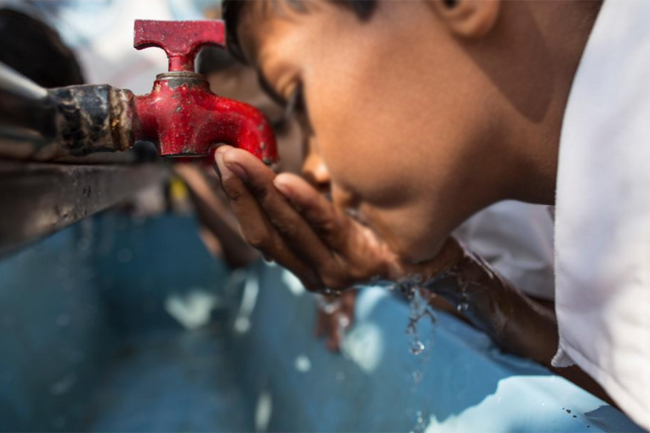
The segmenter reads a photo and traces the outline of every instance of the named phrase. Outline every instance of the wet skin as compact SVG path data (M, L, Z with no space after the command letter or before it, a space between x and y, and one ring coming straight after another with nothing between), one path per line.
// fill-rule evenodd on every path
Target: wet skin
M557 347L557 328L553 313L539 307L447 236L470 215L497 201L508 198L552 205L554 198L558 148L562 117L575 71L598 10L598 2L513 2L460 0L450 9L441 0L403 2L383 1L368 21L362 22L350 10L330 2L308 1L306 13L295 11L282 2L251 2L241 21L239 33L245 53L273 92L286 101L298 90L304 99L303 125L331 175L332 203L297 175L277 175L245 151L224 146L215 155L223 186L247 240L270 258L293 271L310 290L343 289L378 277L395 281L418 275L425 282L450 269L473 280L469 312L475 325L489 333L502 348L548 365ZM459 303L462 284L428 287L452 302ZM604 396L581 371L571 375L565 370L560 373ZM345 212L351 208L360 218L352 218Z
M244 10L238 32L244 52L270 91L284 101L300 91L303 127L330 173L333 205L313 197L315 193L302 179L283 174L278 177L239 150L223 147L219 153L222 162L242 169L234 172L247 175L250 210L240 221L250 241L270 257L296 266L308 287L341 289L373 277L400 279L416 271L428 276L446 265L454 251L444 251L448 234L471 214L501 199L511 198L540 203L553 203L560 126L570 86L597 11L596 2L514 2L458 0L452 9L439 1L381 2L368 21L362 21L350 10L330 1L305 1L305 11L297 11L283 2L251 1ZM294 204L313 213L274 209L278 214L268 214L268 206L279 206L280 192ZM360 221L348 221L344 211L352 209ZM255 194L263 196L265 203L253 204ZM286 240L299 232L296 242Z
M297 12L283 3L252 2L240 25L240 39L251 63L257 68L273 92L286 101L299 88L304 100L306 125L332 176L332 196L337 206L356 209L402 259L419 262L435 258L447 235L466 218L491 203L508 198L544 203L553 203L560 124L570 86L589 28L582 35L565 35L585 18L574 2L531 2L462 1L450 12L438 1L381 2L369 21L363 22L349 10L331 2L305 1L306 12ZM565 33L556 31L566 25Z

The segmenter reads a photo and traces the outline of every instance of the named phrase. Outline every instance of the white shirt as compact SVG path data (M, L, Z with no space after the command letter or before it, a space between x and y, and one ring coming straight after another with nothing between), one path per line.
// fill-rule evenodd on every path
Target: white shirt
M515 201L504 201L493 205L472 216L455 231L454 235L472 251L478 254L494 267L516 287L526 293L535 297L548 300L554 299L554 253L553 238L554 224L546 206L529 204Z
M603 5L583 55L570 95L561 135L555 220L556 280L556 308L559 324L560 348L553 362L559 367L574 362L596 379L630 417L644 428L650 429L650 0L608 0Z

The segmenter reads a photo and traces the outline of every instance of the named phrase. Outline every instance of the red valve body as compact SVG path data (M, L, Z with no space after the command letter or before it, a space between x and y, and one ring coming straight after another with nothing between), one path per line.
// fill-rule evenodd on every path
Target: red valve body
M208 156L217 144L228 144L247 150L268 164L277 161L277 151L275 139L271 126L258 110L244 103L218 96L210 91L209 84L204 76L193 71L194 57L201 47L207 45L224 45L224 27L222 21L191 21L185 22L136 20L134 47L140 49L154 46L164 49L169 59L169 72L158 75L150 94L135 97L134 136L136 140L152 141L158 144L160 156Z
M214 145L224 143L245 149L267 163L275 162L277 158L276 144L272 129L265 117L256 109L244 103L221 97L212 93L207 82L201 75L190 72L172 72L159 75L150 94L135 97L135 106L138 119L134 131L136 140L145 140L159 143L159 153L163 156L207 156Z

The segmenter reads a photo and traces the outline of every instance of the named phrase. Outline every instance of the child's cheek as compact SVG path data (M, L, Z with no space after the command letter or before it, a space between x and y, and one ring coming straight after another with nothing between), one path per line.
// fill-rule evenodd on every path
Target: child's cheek
M421 201L399 207L386 209L374 207L368 203L362 204L359 211L363 216L368 224L386 241L389 246L402 260L412 263L424 262L433 259L438 253L442 244L447 236L445 228L435 223L433 215L426 207L426 202Z
M384 154L379 154L371 149L356 148L347 150L343 147L329 152L331 164L326 161L333 182L356 196L358 202L365 202L380 207L398 207L411 200L413 193L418 191L412 183L418 178L412 176L412 170L392 152Z

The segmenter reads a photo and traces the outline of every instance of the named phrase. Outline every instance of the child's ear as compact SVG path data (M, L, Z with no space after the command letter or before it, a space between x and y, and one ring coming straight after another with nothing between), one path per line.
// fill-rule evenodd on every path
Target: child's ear
M497 20L500 9L501 0L427 0L453 33L461 37L470 38L476 38L481 37L490 32Z

